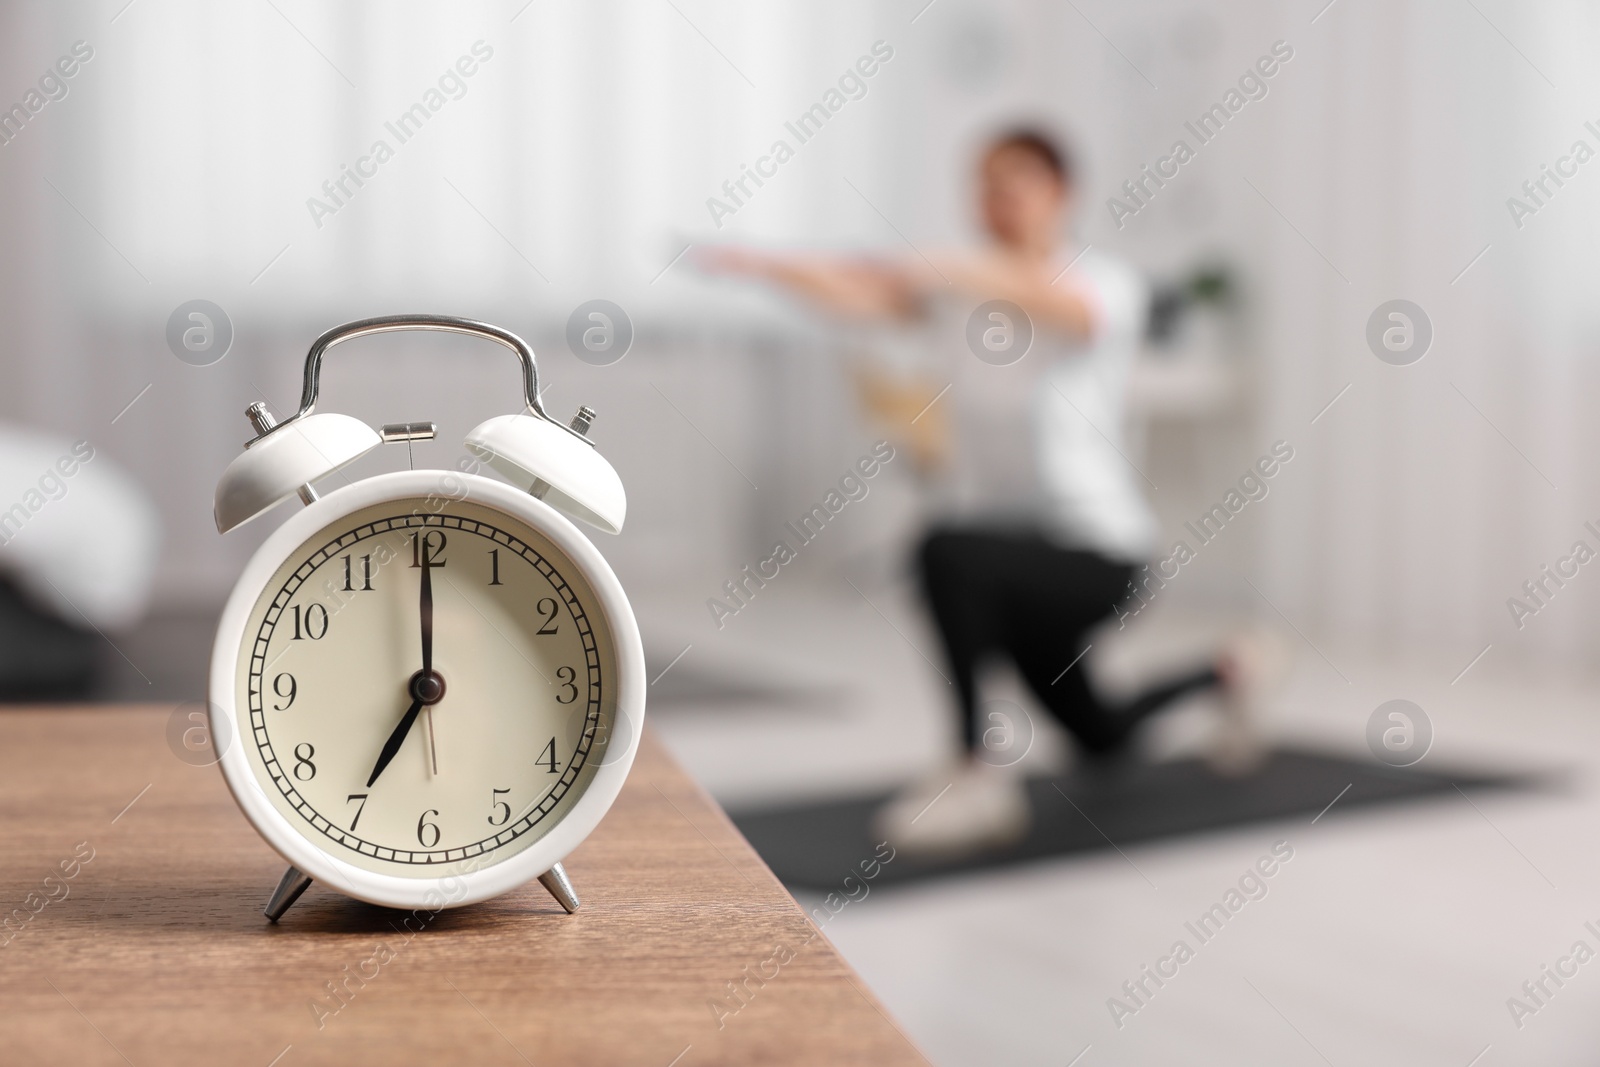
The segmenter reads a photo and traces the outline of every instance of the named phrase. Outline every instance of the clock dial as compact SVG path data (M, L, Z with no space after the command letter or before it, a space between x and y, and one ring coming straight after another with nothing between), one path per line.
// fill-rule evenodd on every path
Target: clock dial
M604 757L615 710L615 649L598 601L577 567L552 542L518 519L479 504L433 497L394 501L352 513L311 537L278 568L251 612L239 657L237 704L241 739L253 770L274 805L302 835L324 850L365 869L404 876L437 877L441 863L487 866L516 854L548 832L579 799Z

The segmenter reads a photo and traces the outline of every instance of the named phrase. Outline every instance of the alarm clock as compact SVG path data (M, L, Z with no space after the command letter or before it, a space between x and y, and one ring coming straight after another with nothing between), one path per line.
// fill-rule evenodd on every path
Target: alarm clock
M437 910L485 900L537 878L570 914L579 899L560 862L596 827L622 788L642 729L646 688L641 639L627 595L601 553L572 520L617 534L627 510L622 481L587 436L595 412L583 406L569 426L549 416L541 403L535 354L521 338L492 324L446 316L393 316L346 323L318 337L307 355L300 408L279 423L261 402L246 410L255 435L222 474L215 496L215 524L224 535L295 495L305 505L271 534L248 562L220 617L210 668L210 717L223 777L245 817L289 866L264 911L274 923L316 879L351 897L390 907ZM356 338L401 331L441 331L489 339L513 351L522 362L523 410L488 420L466 435L467 470L399 470L327 488L331 477L384 442L433 438L432 423L392 424L377 430L348 415L316 411L322 358L336 346Z

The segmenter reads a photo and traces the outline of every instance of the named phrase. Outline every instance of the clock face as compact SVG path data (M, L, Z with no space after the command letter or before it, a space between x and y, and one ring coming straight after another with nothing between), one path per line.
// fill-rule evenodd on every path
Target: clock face
M486 867L517 854L548 833L578 801L604 760L615 716L616 654L608 622L580 570L550 539L495 507L434 497L396 500L359 510L324 528L293 551L268 582L248 617L235 677L239 733L248 762L271 802L294 828L317 847L355 866L391 875L437 878L444 863ZM424 672L425 620L431 633L431 671Z

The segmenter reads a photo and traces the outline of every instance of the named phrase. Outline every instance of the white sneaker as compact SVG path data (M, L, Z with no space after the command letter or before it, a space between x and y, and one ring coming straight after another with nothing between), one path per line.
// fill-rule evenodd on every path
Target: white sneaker
M1221 710L1222 720L1205 759L1217 773L1232 777L1242 776L1258 768L1268 754L1268 746L1258 726L1262 706L1280 685L1289 665L1289 650L1276 634L1262 629L1250 629L1235 635L1224 648L1217 661L1217 669L1222 678Z
M1022 778L975 761L965 761L908 788L885 805L874 818L874 831L898 850L914 855L949 857L1013 843L1025 836L1031 824L1031 810Z

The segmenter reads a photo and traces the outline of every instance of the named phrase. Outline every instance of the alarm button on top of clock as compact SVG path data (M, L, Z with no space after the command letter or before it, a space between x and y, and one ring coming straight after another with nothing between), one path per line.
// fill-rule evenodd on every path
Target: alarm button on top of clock
M620 533L626 516L626 496L619 474L586 437L594 418L594 410L580 407L569 429L550 419L535 418L526 413L493 417L474 428L465 438L465 448L511 482L533 493L565 514L609 533Z
M352 463L383 442L379 434L355 418L338 413L319 413L280 426L260 402L246 410L257 435L227 467L216 488L213 519L222 534L247 522L320 479Z

